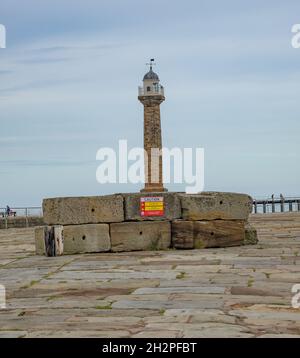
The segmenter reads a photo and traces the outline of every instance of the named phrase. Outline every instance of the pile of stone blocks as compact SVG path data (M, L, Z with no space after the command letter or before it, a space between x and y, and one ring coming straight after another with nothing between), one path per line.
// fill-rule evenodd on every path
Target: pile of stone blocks
M180 249L187 249L217 247L239 246L245 244L257 244L257 231L248 224L248 217L252 210L252 198L246 194L212 192L204 192L197 195L179 194L181 205L182 217L178 220L173 220L172 225L172 242L174 247Z
M211 247L223 247L257 243L257 236L255 231L248 223L248 217L252 209L252 199L248 195L231 193L207 192L192 195L181 193L165 192L161 193L136 193L120 194L92 197L75 197L44 199L43 205L44 222L47 226L37 228L35 234L37 254L45 254L45 233L55 227L58 231L63 233L63 254L91 253L96 252L112 252L146 250L162 250L170 248L183 249L189 249ZM153 197L157 196L163 197L164 209L162 216L141 216L140 198L148 196Z

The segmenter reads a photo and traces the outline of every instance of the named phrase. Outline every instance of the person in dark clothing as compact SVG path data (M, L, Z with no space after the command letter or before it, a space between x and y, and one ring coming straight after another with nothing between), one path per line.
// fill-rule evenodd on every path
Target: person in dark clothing
M11 212L11 210L9 206L7 204L6 209L6 216L9 216Z

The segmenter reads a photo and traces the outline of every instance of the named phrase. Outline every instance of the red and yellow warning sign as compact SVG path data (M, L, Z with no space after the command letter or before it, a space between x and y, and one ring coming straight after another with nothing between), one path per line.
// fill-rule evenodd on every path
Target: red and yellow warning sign
M140 210L141 216L164 216L164 202L163 197L152 197L148 196L150 197L141 197L140 200Z

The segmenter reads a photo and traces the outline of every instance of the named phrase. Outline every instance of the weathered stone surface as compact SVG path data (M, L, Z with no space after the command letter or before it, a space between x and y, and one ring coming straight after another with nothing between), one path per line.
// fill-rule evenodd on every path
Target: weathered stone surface
M300 279L300 213L294 213L250 215L250 220L258 232L260 245L201 250L171 250L150 252L140 251L125 253L102 253L48 258L34 255L34 232L33 228L0 230L0 284L6 287L6 310L0 310L1 336L10 337L145 337L238 337L245 336L268 337L299 337L300 310L291 306L292 295L291 288Z
M98 252L104 252L109 251L111 247L109 231L109 224L87 224L83 225L72 225L64 226L63 229L64 249L63 253L66 254L89 253ZM44 227L39 227L35 229L35 235L36 255L45 255L44 231L45 231Z
M172 246L178 249L190 249L197 248L195 249L214 247L225 247L243 245L245 238L245 228L244 221L240 220L221 220L199 221L194 221L176 220L172 222Z
M44 226L40 227L35 228L35 251L37 255L44 255L45 253L45 249L44 234L45 230Z
M156 191L163 192L164 190L163 185L162 162L162 156L161 152L162 144L161 128L160 111L160 104L165 100L164 96L160 95L156 95L152 96L139 96L138 98L140 102L144 105L144 149L147 153L148 161L145 161L145 175L146 181L144 191L148 192L152 192ZM153 152L153 148L157 148L159 152L155 154Z
M252 208L252 198L246 194L215 192L204 192L197 194L179 194L182 208L182 218L186 220L214 220L218 219L229 220L246 220L251 212Z
M219 287L213 286L215 287L207 286L201 286L199 287L166 287L150 288L150 287L138 289L133 292L134 295L164 294L177 294L182 293L203 294L221 294L225 293L225 288L223 287Z
M149 193L141 193L123 194L124 198L125 208L125 220L128 221L135 220L133 221L140 220L138 221L147 220L172 220L181 217L181 207L179 198L177 193L159 192L160 193L154 192ZM142 217L140 213L140 198L145 197L149 197L154 196L164 197L164 216L150 216Z
M63 226L61 225L55 225L53 226L44 226L44 234L45 252L46 256L51 257L57 256L61 256L63 253Z
M0 332L0 338L21 338L27 335L28 332L26 331L14 330L16 331L7 331L5 330Z
M194 221L176 220L174 221L173 221L171 225L172 231L172 246L177 249L193 249L194 247Z
M247 223L245 227L245 236L244 245L256 245L258 242L257 230L254 227L248 223Z
M160 250L169 248L171 243L171 234L170 223L165 221L157 222L152 222L129 222L110 224L112 251L124 251L147 250Z
M235 246L242 245L245 239L244 221L240 220L216 220L212 221L194 221L194 238L195 248L199 248L222 247Z
M109 224L87 224L85 225L76 225L64 226L64 254L88 253L97 252L102 252L109 251L111 247L110 237L109 232Z
M234 338L232 337L239 338L249 338L254 337L254 334L248 333L246 328L242 326L238 325L225 324L209 323L199 325L195 327L191 330L192 329L185 329L183 336L185 338L189 337L190 338Z
M52 198L43 200L43 206L44 222L49 225L59 224L63 225L90 224L116 222L120 222L124 220L123 203L123 197L120 195L108 195L106 196L82 197L74 197Z
M55 256L59 256L63 255L64 251L64 243L63 230L63 226L61 225L59 225L54 226L54 233L55 251Z

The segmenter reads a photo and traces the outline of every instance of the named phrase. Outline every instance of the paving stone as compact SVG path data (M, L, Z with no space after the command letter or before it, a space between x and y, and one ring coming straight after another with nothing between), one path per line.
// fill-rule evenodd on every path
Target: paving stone
M154 330L145 330L131 336L131 338L180 338L182 337L182 333L180 331L158 330L160 331Z
M1 329L0 334L0 338L21 338L27 335L27 331L22 331L18 330L12 331L2 331Z
M187 323L174 323L171 325L168 323L152 323L146 325L146 329L159 331L169 329L171 332L172 330L179 331L183 331L183 337L197 338L208 337L253 337L253 334L250 333L248 329L244 327L239 325L216 323L199 323L195 324Z
M249 222L256 228L260 241L258 245L198 250L135 251L128 253L103 253L46 258L34 255L35 248L33 228L0 230L0 265L0 284L6 285L8 309L0 310L0 336L23 337L124 337L255 337L299 337L300 310L291 308L292 285L299 282L300 224L300 213L261 215L250 215Z
M222 287L214 287L209 286L205 287L172 287L146 288L141 288L133 292L133 294L139 295L152 294L175 293L184 293L205 294L220 294L225 293L225 289Z
M161 318L165 319L172 318L172 321L177 322L181 319L185 319L186 322L193 323L216 322L221 323L227 323L232 324L236 323L236 317L225 314L223 311L215 309L169 309L164 312L164 314ZM155 319L155 317L150 317L148 318Z
M254 337L254 334L246 331L248 330L241 326L228 325L220 324L221 325L213 324L207 324L207 326L204 326L200 329L188 329L184 330L183 335L184 338L241 338L249 338Z
M245 234L244 245L256 245L258 242L257 230L253 226L248 223L247 223L245 227Z
M113 330L115 329L109 330L78 330L78 331L70 329L63 330L58 330L50 331L52 330L35 331L29 332L25 338L40 338L44 337L49 338L92 338L126 338L130 336L130 334L128 331L120 330Z
M294 334L279 334L272 333L268 334L263 334L256 337L258 338L300 338L300 335Z
M121 300L114 303L112 305L113 308L124 309L135 309L139 308L154 309L169 309L174 308L178 309L187 308L195 308L204 309L219 308L223 306L223 302L219 300L220 301L208 299L199 300L198 296L196 301L191 301L188 300L184 301L179 300L177 301L165 301L167 300L160 301L144 300L140 301L132 300Z
M50 277L61 280L66 279L75 279L80 280L80 279L84 280L88 279L93 280L119 280L124 279L122 280L141 279L151 279L149 280L158 279L176 279L177 273L175 272L162 271L156 270L152 272L146 271L141 272L133 271L115 272L112 270L106 272L76 271L69 271L59 272Z

